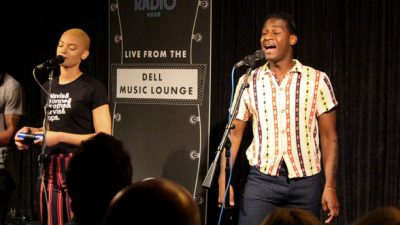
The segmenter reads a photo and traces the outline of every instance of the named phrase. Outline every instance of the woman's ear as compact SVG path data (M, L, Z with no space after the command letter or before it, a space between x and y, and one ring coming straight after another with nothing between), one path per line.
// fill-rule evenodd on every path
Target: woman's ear
M87 50L86 50L82 53L81 58L81 60L85 60L89 55L89 51Z

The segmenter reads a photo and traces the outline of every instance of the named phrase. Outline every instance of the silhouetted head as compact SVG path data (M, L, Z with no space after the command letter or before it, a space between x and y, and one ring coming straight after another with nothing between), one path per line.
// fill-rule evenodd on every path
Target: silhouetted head
M296 208L278 208L273 211L264 219L260 225L320 225L321 223L315 215L308 211Z
M352 225L400 225L400 209L395 207L387 206L378 208L366 213L350 224Z
M71 200L71 206L77 221L82 225L93 224L97 224L102 220L110 202L117 192L131 183L132 175L132 168L130 156L124 149L122 142L107 134L101 133L88 140L83 142L70 161L66 176L67 187Z
M170 180L162 178L158 178L156 179L150 179L134 183L120 191L113 199L105 217L105 225L119 225L132 224L155 225L165 224L182 225L201 225L199 208L192 198L191 194L182 186Z

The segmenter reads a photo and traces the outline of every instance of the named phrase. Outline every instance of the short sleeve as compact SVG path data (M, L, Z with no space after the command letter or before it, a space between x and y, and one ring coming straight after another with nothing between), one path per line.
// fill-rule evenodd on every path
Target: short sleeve
M20 85L18 85L12 88L12 89L5 92L5 100L6 100L5 104L4 115L23 115L23 96L22 89Z
M338 105L338 103L336 99L334 91L329 78L325 73L321 73L321 77L320 78L318 92L316 105L317 109L317 115L320 115L332 109Z
M250 114L246 102L248 102L249 96L248 92L248 88L244 91L241 98L239 100L238 98L240 91L244 82L244 77L245 79L246 75L243 75L239 80L237 85L236 86L235 93L232 105L231 107L234 107L236 101L239 101L239 105L236 112L237 113L235 118L244 121L248 121L250 116ZM233 108L229 111L232 113Z
M105 86L99 81L95 79L94 78L93 85L93 89L91 97L92 103L92 110L96 108L109 103L108 100L107 92Z

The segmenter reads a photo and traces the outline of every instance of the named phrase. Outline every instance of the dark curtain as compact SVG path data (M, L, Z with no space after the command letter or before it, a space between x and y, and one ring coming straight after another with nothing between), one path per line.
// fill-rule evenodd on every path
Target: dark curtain
M337 127L340 143L340 161L337 179L339 196L341 203L341 215L335 223L346 224L365 212L377 207L387 205L400 206L400 179L398 162L400 161L399 137L400 131L400 109L399 105L400 91L399 73L400 53L399 49L400 26L398 9L400 5L398 1L384 1L308 0L304 1L272 0L243 1L239 0L227 0L213 3L213 81L212 85L213 117L212 125L216 127L212 133L211 152L217 148L226 124L231 90L231 70L233 65L247 55L260 48L259 39L265 16L270 12L279 10L293 13L299 32L299 39L295 52L295 57L305 64L326 72L331 79L339 102L337 110ZM235 175L233 184L236 188L235 196L238 204L248 167L244 154L246 146L242 146L240 155L235 165ZM216 205L216 193L211 193L210 205ZM251 133L247 131L245 140L247 144L251 138ZM215 206L208 214L217 214ZM236 79L245 71L238 71Z
M67 1L40 1L5 1L0 8L0 61L2 66L22 84L25 94L25 113L21 125L38 127L42 126L43 116L40 100L40 88L33 78L33 68L47 60L55 57L58 41L63 31L76 27L84 29L91 38L91 50L89 58L81 64L83 70L89 72L107 86L108 80L108 1L71 0ZM27 216L34 220L38 220L39 212L39 181L39 164L38 157L41 151L40 147L32 146L32 151L25 151L21 152L17 150L10 152L6 164L17 184L17 189L13 192L10 207L15 209L18 219L22 216ZM50 74L46 71L38 71L36 75L40 83L47 81ZM58 75L56 71L54 76Z
M233 65L247 55L260 48L259 41L260 33L266 14L278 10L287 11L294 15L299 32L299 41L295 50L295 57L305 64L326 72L332 81L339 104L337 111L337 128L340 141L340 161L337 179L339 196L341 203L341 214L334 224L346 224L365 212L377 207L387 205L400 206L400 176L398 163L400 159L399 143L400 139L400 107L398 103L400 95L400 50L400 16L398 12L400 2L388 0L377 1L371 0L302 0L221 0L212 2L213 19L212 28L212 98L210 144L210 161L212 161L226 125L231 91L231 70ZM0 11L1 40L0 51L1 61L12 75L22 83L26 93L26 113L23 124L40 126L42 118L39 99L40 90L32 77L32 70L34 66L54 56L58 38L62 31L72 27L80 27L86 30L92 38L91 55L83 67L107 85L108 81L108 1L85 1L72 0L65 2L55 1L5 2ZM37 216L37 156L40 149L28 152L11 152L8 163L19 187L14 191L11 206L21 215ZM233 185L238 206L248 166L244 154L245 149L251 139L251 133L248 129L235 167ZM209 192L208 224L217 224L218 210L216 202L216 180ZM46 80L48 75L44 73L38 75L42 82ZM236 73L236 81L242 72L240 68Z

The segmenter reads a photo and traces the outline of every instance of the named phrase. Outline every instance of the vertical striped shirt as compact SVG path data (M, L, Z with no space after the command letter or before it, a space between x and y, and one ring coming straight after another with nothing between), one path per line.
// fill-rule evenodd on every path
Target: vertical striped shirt
M287 166L289 178L305 177L317 174L321 171L321 153L319 145L318 116L332 109L338 104L329 78L325 73L304 65L295 59L295 66L285 75L279 85L273 73L268 67L268 63L256 69L246 78L246 74L240 78L236 89L236 96L238 95L240 87L246 79L249 85L244 92L240 102L236 118L245 121L251 120L254 138L246 153L250 166L256 166L263 173L273 176L278 176L283 160Z

